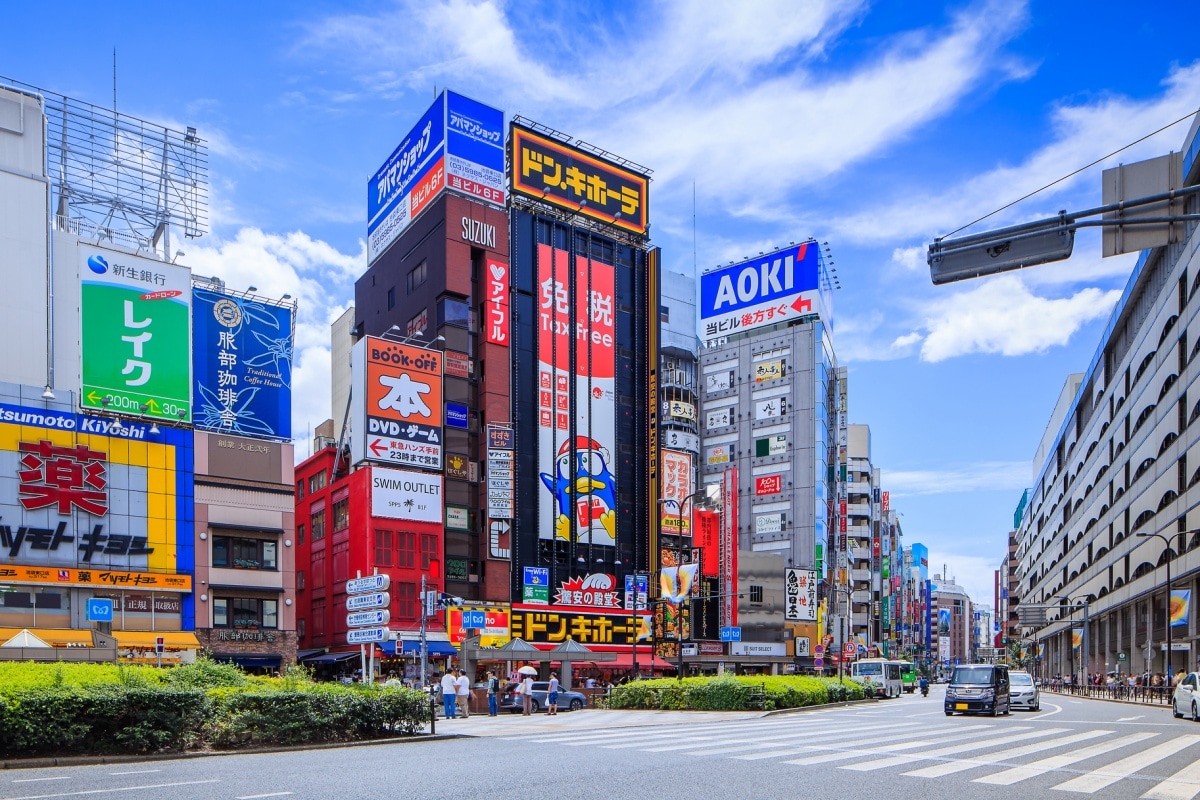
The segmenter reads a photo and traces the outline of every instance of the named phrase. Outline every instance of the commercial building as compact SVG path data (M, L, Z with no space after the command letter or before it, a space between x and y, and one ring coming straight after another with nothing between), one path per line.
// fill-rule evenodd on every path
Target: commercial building
M1034 464L1035 479L1015 536L1022 636L1043 647L1042 673L1080 676L1106 671L1167 673L1195 669L1197 654L1197 618L1194 601L1200 569L1200 401L1197 322L1200 257L1195 221L1178 221L1149 231L1159 239L1142 251L1087 369L1067 385ZM1179 153L1149 162L1153 172L1184 192L1200 184L1198 125L1194 121ZM1185 194L1156 211L1157 215L1200 212L1197 193ZM1131 177L1144 165L1127 165Z
M721 498L721 520L732 528L721 559L735 561L736 582L724 580L722 590L737 596L732 614L722 611L722 626L740 627L741 641L729 644L728 659L744 669L779 671L815 666L813 647L818 641L818 588L838 562L824 557L828 551L836 554L839 486L839 420L844 421L844 395L828 326L832 284L819 245L811 240L701 275L701 325L706 347L700 355L702 440L701 482L708 496Z
M932 579L931 592L932 609L937 623L934 639L934 647L936 666L939 675L947 675L956 664L973 662L975 650L973 644L974 613L972 603L965 590L951 579L935 574Z

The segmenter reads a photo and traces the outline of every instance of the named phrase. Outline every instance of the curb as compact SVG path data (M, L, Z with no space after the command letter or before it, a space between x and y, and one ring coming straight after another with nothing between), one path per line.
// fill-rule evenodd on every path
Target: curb
M810 711L849 707L865 704L873 704L881 702L876 698L865 698L861 700L836 702L817 705L775 710L769 711L762 714L763 717L801 713Z
M125 755L38 757L0 761L0 770L45 768L113 764L138 763L151 761L191 759L237 755L247 755L366 746L409 744L467 738L476 738L466 734L415 734L411 736L360 741L246 748L242 749L149 754L145 755Z

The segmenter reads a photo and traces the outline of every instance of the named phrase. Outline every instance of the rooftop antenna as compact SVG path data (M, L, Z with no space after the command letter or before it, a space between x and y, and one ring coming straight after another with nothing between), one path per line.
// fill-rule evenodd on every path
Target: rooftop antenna
M113 110L115 115L117 111L117 50L114 46L113 51Z
M696 183L694 179L693 184L693 275L696 271L697 261L697 248L696 244L697 234L697 218L696 187Z

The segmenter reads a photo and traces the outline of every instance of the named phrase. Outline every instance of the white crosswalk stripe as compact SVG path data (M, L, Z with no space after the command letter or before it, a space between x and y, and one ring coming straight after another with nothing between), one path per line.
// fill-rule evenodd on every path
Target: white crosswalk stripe
M1010 727L1006 726L1004 730L1019 732L978 742L950 746L923 752L916 756L908 755L879 759L858 764L844 765L838 768L845 770L862 771L872 771L891 767L908 765L915 758L926 759L958 754L1012 742L1060 734L1068 731L1064 728L1053 728L1036 731L1031 731L1026 727Z
M935 778L1028 755L1044 751L1048 748L1057 748L1112 734L1107 730L1094 730L1071 735L1048 743L1040 742L991 753L985 756L962 760L955 760L903 773L908 776L928 778Z
M1200 794L1200 762L1195 762L1185 767L1157 785L1142 796L1143 800L1191 800Z
M1159 761L1174 755L1184 748L1200 742L1200 735L1184 735L1170 740L1055 786L1055 790L1085 793L1094 793Z
M909 729L919 727L919 723L908 723L900 725L892 724L882 726L858 726L849 732L843 725L833 729L812 730L804 733L777 737L764 741L763 736L752 739L732 739L722 740L720 748L691 750L686 754L694 756L723 755L765 748L774 748L791 741L807 741L822 744L850 739L858 739L865 733L880 730L886 731L890 736L893 732L899 735L912 735L918 733ZM659 752L670 748L652 748L646 752ZM711 747L711 743L701 746L707 748Z
M806 748L807 751L820 750L834 750L822 754L782 762L794 765L807 766L857 758L867 755L884 754L933 746L945 740L937 735L951 730L947 728L933 728L919 732L918 736L927 737L931 736L935 738L925 738L872 747L868 750L861 748L850 749L842 748L827 748L820 745ZM987 735L995 731L989 726L960 726L953 729L954 736L960 740Z
M1128 746L1157 737L1155 733L1136 733L1098 744L1069 753L1051 757L975 779L974 782L1001 785L1010 785L1042 774Z

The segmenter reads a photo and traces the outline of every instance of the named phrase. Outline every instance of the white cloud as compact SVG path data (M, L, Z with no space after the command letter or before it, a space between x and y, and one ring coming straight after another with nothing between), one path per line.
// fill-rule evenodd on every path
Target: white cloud
M214 239L209 246L191 242L183 261L198 275L221 278L230 290L243 290L253 285L259 295L277 298L288 292L298 303L293 354L292 409L293 432L298 457L307 453L306 432L330 416L330 324L352 303L354 279L366 269L365 244L361 242L358 254L345 254L328 244L297 231L282 235L265 233L257 228L243 227L232 240Z
M927 305L925 328L927 332L920 351L921 361L936 362L973 353L995 353L1012 356L1043 352L1052 346L1064 345L1082 324L1108 316L1122 293L1118 290L1103 291L1095 288L1086 288L1060 300L1034 296L1019 278L1010 274L984 280L972 288L933 301Z
M906 496L929 495L987 490L1020 490L1027 487L1030 477L1031 466L1029 461L989 461L936 470L884 470L884 482L894 501L901 500Z

